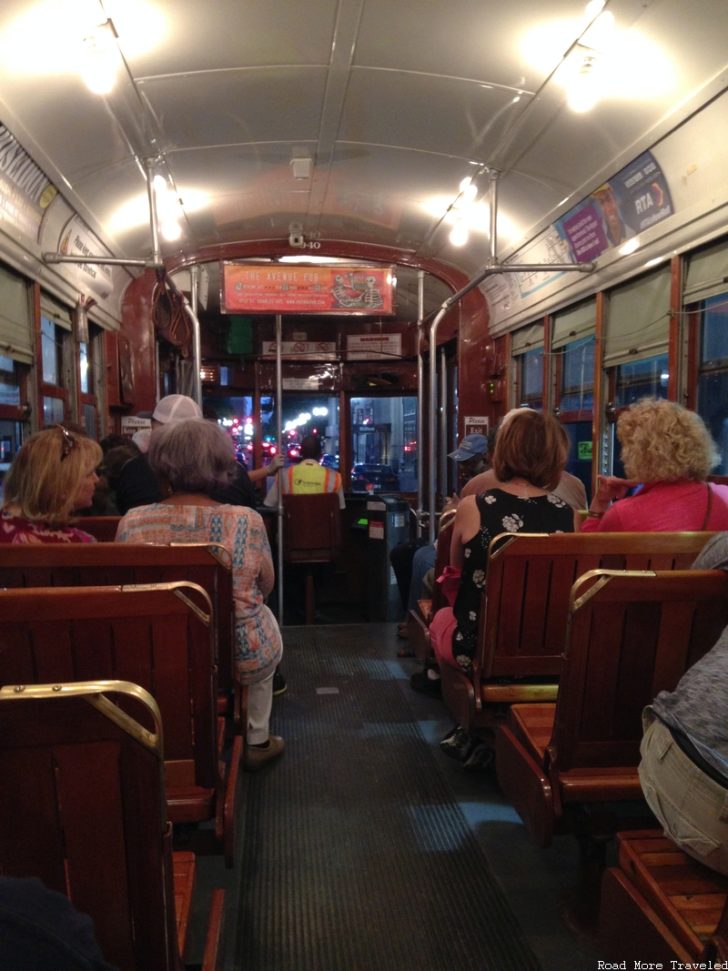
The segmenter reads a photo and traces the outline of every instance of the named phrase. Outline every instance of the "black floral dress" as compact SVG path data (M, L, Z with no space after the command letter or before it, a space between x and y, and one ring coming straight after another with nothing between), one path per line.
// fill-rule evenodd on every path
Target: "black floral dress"
M573 509L554 494L527 498L517 496L496 488L475 497L481 521L480 529L471 540L464 545L464 558L459 589L453 610L457 623L453 639L453 654L457 663L468 672L471 668L476 644L478 617L485 581L489 544L494 537L504 532L513 533L521 532L538 533L572 532L574 528Z

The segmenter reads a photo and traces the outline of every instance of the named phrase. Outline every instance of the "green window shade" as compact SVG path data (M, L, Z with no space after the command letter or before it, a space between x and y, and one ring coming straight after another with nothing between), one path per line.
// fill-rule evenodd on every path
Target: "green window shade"
M58 303L46 293L41 293L41 314L65 330L72 331L72 319L70 310Z
M728 244L724 241L719 244L693 254L688 258L686 276L683 295L683 303L687 304L728 292Z
M584 337L594 333L595 327L596 303L591 299L554 315L554 319L552 343L552 348L557 349Z
M0 265L0 352L16 361L23 363L31 363L33 359L33 352L31 314L27 283L23 278Z
M666 353L668 348L670 295L670 268L665 267L616 289L610 294L605 346L604 364L609 367L644 358Z
M518 330L513 333L511 351L512 357L543 346L544 338L544 330L542 324L534 324Z

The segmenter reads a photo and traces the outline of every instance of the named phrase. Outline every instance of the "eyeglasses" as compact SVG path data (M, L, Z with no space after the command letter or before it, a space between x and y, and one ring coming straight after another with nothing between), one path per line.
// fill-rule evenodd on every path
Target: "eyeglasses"
M70 454L77 444L76 440L63 425L59 424L57 426L61 432L63 437L61 445L62 449L61 454L61 461L65 460Z

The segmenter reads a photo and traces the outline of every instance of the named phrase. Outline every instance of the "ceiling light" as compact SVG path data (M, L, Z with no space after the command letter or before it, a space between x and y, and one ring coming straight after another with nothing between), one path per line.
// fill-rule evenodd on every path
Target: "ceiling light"
M83 39L83 52L81 58L82 65L81 74L85 84L92 93L100 95L107 95L113 90L116 80L116 70L117 60L115 48L115 34L111 21L106 21Z
M579 65L573 73L567 87L567 103L570 109L577 113L583 113L592 109L600 99L603 93L599 72L599 67L596 57L592 54L584 54Z
M464 221L460 221L453 226L450 233L449 238L451 245L459 248L465 246L469 239L469 231L468 227Z

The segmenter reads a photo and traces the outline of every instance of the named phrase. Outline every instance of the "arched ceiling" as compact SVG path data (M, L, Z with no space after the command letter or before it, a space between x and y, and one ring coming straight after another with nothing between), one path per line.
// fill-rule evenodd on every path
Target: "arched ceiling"
M222 252L285 251L291 236L303 235L304 247L290 247L290 253L349 253L363 246L396 252L406 264L451 267L468 279L497 251L499 258L512 254L614 172L654 143L726 86L726 0L701 0L689 6L674 0L608 0L616 32L607 56L587 30L592 17L581 0L523 0L519 4L466 0L97 0L5 0L0 8L0 117L104 243L119 257L148 257L152 251L144 180L152 158L181 201L182 237L160 245L164 258L177 263ZM578 115L566 105L563 74L573 64L584 71L607 65L613 76L608 92L592 111ZM102 58L116 71L116 85L106 97L90 93L79 74L96 27L111 41ZM489 171L498 171L497 246L489 239ZM469 243L456 248L449 237L457 219L469 224ZM464 210L463 179L475 185L473 204Z

